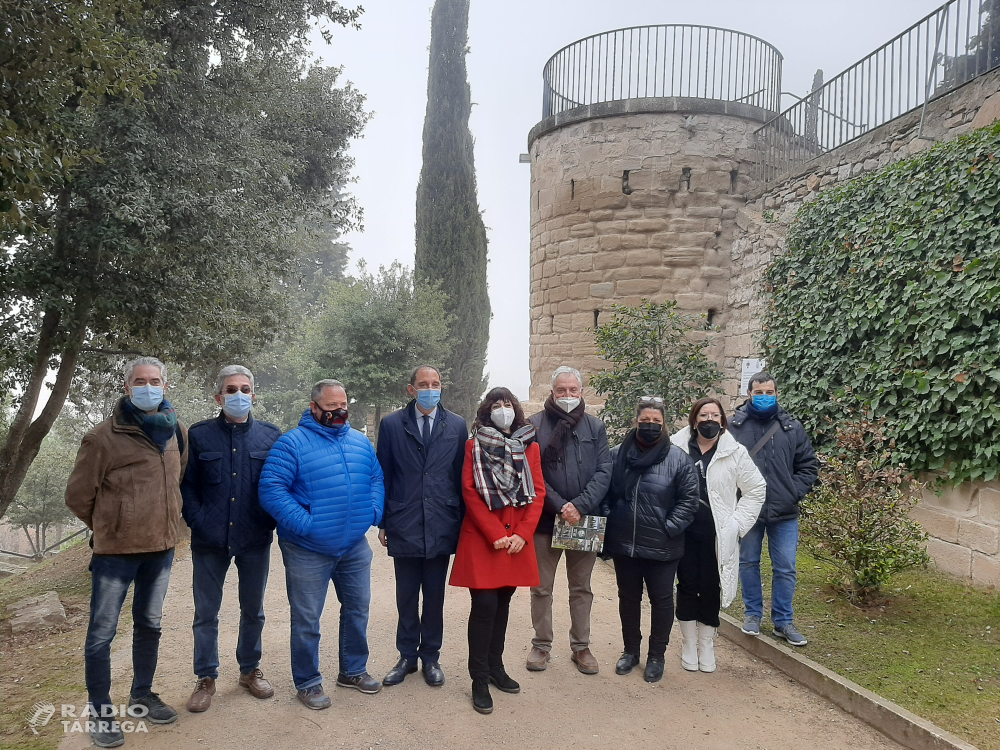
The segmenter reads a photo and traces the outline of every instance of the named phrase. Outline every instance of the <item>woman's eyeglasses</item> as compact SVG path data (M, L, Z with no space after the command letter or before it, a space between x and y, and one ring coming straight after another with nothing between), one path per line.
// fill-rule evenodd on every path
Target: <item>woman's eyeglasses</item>
M638 401L639 405L649 403L661 406L664 404L664 399L660 397L648 395L646 396L641 396Z

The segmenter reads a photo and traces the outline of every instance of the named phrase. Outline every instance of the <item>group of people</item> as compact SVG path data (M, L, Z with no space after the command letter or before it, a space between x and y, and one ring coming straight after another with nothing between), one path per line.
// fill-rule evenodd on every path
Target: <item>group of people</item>
M662 397L644 396L637 402L634 426L613 450L603 423L585 411L582 374L572 367L557 368L543 410L527 419L517 398L505 387L488 391L469 430L464 419L441 405L441 372L430 364L415 368L407 388L412 401L380 422L376 451L368 437L350 426L348 389L336 379L317 382L297 428L286 432L253 417L254 376L242 365L224 367L217 378L218 417L184 428L165 397L166 367L156 358L141 357L125 367L125 391L111 417L85 436L67 487L66 504L92 531L92 599L84 657L93 742L100 747L120 746L125 740L111 697L110 649L127 591L133 585L133 677L128 706L153 723L172 723L178 714L152 691L164 599L183 518L191 530L195 688L186 706L191 713L209 710L219 676L218 621L227 569L236 562L241 617L236 652L240 685L262 700L275 692L260 668L272 531L277 528L290 610L291 671L298 699L312 710L330 707L319 665L320 622L331 580L340 604L338 686L371 694L401 683L419 667L428 686L446 683L441 663L446 585L469 588L468 663L474 709L483 714L494 710L490 687L516 694L521 687L506 671L503 657L511 598L518 587L530 587L533 638L525 667L544 672L553 646L552 589L563 552L569 586L571 660L583 674L598 674L600 664L590 649L591 577L599 553L552 546L555 523L579 524L585 515L607 517L602 554L615 562L623 645L615 673L628 674L641 662L641 602L644 589L652 608L643 679L661 681L675 609L682 637L681 666L688 671L715 672L714 640L721 610L731 603L742 583L745 633L758 635L764 610L760 566L763 538L767 533L773 572L771 613L775 634L798 646L807 643L792 623L799 503L817 479L816 459L802 425L778 406L775 379L763 371L751 378L747 401L729 420L719 399L702 398L693 405L684 428L670 436ZM365 536L374 525L394 564L399 660L380 682L367 672L372 550Z

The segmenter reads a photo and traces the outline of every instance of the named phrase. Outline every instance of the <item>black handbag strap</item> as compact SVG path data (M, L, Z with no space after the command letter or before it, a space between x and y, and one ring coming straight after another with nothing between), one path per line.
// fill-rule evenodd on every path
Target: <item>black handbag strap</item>
M779 421L775 420L773 424L760 440L757 442L749 452L751 458L755 457L757 453L761 450L771 437L777 432L781 425Z

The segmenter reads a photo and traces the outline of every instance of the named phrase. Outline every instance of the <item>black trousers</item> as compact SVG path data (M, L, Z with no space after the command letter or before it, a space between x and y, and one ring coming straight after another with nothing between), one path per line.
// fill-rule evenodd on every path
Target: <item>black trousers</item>
M719 627L720 623L719 613L721 608L721 587L716 550L716 542L714 537L692 537L689 533L685 538L685 552L679 563L677 571L677 600L676 611L677 619L683 621L696 621L712 627Z
M443 636L443 612L447 573L451 555L443 555L429 559L421 558L394 557L398 621L396 637L396 645L401 657L415 664L419 657L425 663L435 663L439 662ZM423 597L422 613L420 606L420 595L422 591Z
M651 607L651 622L647 656L662 657L668 644L674 618L673 585L679 560L659 561L613 554L618 589L620 618L622 625L624 651L639 657L642 637L641 632L641 603L644 585Z
M469 673L472 678L487 678L493 669L503 669L503 654L511 599L515 591L515 587L504 587L497 589L470 589L471 599L471 610L468 628L469 656Z

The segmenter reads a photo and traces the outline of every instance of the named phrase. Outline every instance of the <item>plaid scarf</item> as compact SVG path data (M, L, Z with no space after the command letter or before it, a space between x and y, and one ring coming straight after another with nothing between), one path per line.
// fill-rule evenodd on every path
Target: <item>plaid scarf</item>
M475 440L473 448L473 472L476 489L491 510L499 510L506 506L520 507L531 503L536 495L529 464L525 459L525 448L535 437L535 427L528 423L508 437L495 428L481 425L474 434Z

